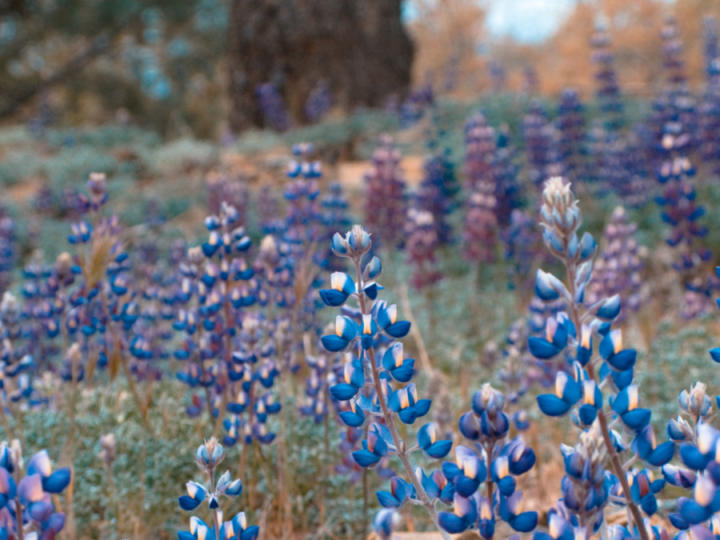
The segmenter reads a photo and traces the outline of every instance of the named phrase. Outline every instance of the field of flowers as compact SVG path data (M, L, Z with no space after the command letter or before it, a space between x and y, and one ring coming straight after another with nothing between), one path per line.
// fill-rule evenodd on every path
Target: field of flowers
M396 534L432 532L439 538L708 540L720 538L720 370L720 310L720 211L720 47L708 25L705 87L693 93L685 80L682 43L672 18L662 27L665 84L651 101L624 98L615 75L612 45L603 30L593 36L596 94L585 103L569 88L555 102L525 94L497 94L472 103L438 99L425 87L392 111L365 111L284 132L256 131L219 144L187 138L171 141L124 123L77 130L34 125L0 128L0 523L0 539L170 538L205 540L394 538ZM263 105L272 118L283 118L283 102L266 87ZM312 102L323 107L320 89Z

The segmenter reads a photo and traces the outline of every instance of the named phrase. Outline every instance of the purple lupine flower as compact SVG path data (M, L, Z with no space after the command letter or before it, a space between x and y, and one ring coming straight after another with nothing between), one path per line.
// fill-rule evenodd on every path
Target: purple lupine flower
M591 38L592 54L592 61L596 66L594 75L596 86L595 94L600 104L601 111L605 116L606 126L610 129L615 129L621 126L623 107L619 86L614 65L614 58L611 48L610 36L604 27L599 26Z
M390 248L401 244L403 239L403 229L406 213L407 204L405 192L405 181L400 164L401 155L395 146L391 137L386 135L380 138L380 144L373 154L372 161L372 167L364 176L366 196L364 210L366 224L375 241L381 245Z
M591 304L595 302L618 294L622 301L623 310L618 317L619 322L627 316L627 311L637 311L647 298L648 293L642 273L644 264L643 260L646 255L646 249L638 245L635 239L636 224L629 222L626 211L621 207L616 207L604 230L604 245L599 256L595 261L593 275L587 290L587 301Z
M269 184L263 184L260 188L257 197L256 205L260 229L265 234L277 234L282 231L283 225L281 218L281 203L278 189L274 186Z
M539 78L537 71L533 66L528 65L523 68L523 80L522 91L526 94L532 96L537 95L540 87Z
M601 195L610 191L615 192L627 207L639 207L648 201L649 181L645 171L633 165L635 147L631 147L625 134L621 134L615 131L603 131L595 134L603 138L594 144L594 176L599 185Z
M433 219L433 223L438 243L446 244L452 241L452 227L448 220L456 205L456 197L458 189L454 166L450 160L447 152L438 152L426 157L423 167L424 174L416 196L416 203L419 209L429 212Z
M436 253L439 243L433 216L430 212L411 208L408 212L405 234L406 238L405 248L407 255L408 261L412 269L410 280L411 285L418 290L430 286L441 279L442 274L438 267Z
M491 88L494 94L500 93L506 90L506 81L507 77L505 68L502 63L495 59L490 59L488 67L488 70L491 81Z
M533 101L523 120L523 137L525 141L529 182L540 190L545 179L562 174L564 170L564 165L560 159L559 138L558 132L547 119L547 115L539 101Z
M247 220L247 212L249 200L249 192L246 179L239 177L233 177L226 173L214 171L206 175L207 203L208 210L210 214L217 215L220 211L221 203L224 202L234 207L237 211L241 222L245 223Z
M259 86L256 90L256 94L259 105L262 112L265 124L272 129L282 132L287 130L290 126L290 118L282 94L275 84L268 82Z
M326 193L321 197L322 219L325 240L329 243L334 233L339 230L344 230L350 227L352 223L349 212L349 202L346 197L342 186L339 182L334 182L329 185ZM326 270L337 271L344 270L346 266L344 261L338 257L328 248L323 257L321 263L322 268Z
M469 195L466 201L462 236L463 242L463 255L470 261L477 263L495 261L498 230L497 211L497 180L494 167L495 137L494 129L488 125L483 115L477 114L468 121L465 128L465 139L466 153L465 157L466 189Z
M508 125L503 123L497 131L496 148L494 164L496 183L496 196L497 202L496 215L501 226L505 227L510 223L512 212L523 206L524 191L518 179L518 166L516 162L516 152L511 140Z
M698 109L698 137L699 149L702 159L706 162L712 163L717 172L720 155L720 104L720 51L718 47L717 22L714 16L705 16L704 21L705 55L705 66L706 82L704 91L700 99Z
M4 208L0 207L0 296L9 288L11 282L12 274L16 259L16 246L15 223L11 216L6 212Z
M534 221L527 213L516 208L511 214L510 222L501 234L504 250L504 257L507 264L507 274L509 286L513 289L522 290L532 284L532 269L541 249L541 238Z
M708 228L700 223L705 211L704 207L697 203L693 179L695 170L687 156L690 137L677 123L668 123L662 142L662 147L665 158L658 172L658 179L663 190L656 199L662 210L662 220L672 228L665 242L675 250L676 256L673 266L675 270L681 273L686 291L686 299L690 301L685 315L693 316L698 313L697 309L699 305L709 305L715 282L705 277L708 273L702 269L713 256L703 239L708 233Z
M665 131L665 125L669 122L676 122L681 124L689 138L687 145L694 148L697 142L697 120L694 99L689 89L683 56L683 44L677 27L677 23L674 17L668 16L665 20L661 31L664 78L664 84L660 94L654 104L656 111L655 128L657 137L656 141L660 141Z
M560 156L566 166L567 175L571 178L576 178L582 174L582 164L583 146L585 138L585 123L583 113L584 107L580 100L577 90L573 88L568 88L562 91L556 121L556 127L559 133L559 146Z
M319 80L309 93L305 103L305 116L312 122L318 122L328 113L332 105L332 97L329 84L324 80Z

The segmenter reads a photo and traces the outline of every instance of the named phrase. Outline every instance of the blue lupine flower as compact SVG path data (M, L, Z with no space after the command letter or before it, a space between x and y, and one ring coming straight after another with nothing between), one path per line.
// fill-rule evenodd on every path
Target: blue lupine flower
M378 463L382 457L388 454L389 448L380 428L377 424L373 424L368 432L367 438L363 440L362 449L353 452L353 458L360 467L369 467Z
M633 349L623 349L622 344L622 335L621 330L617 329L610 332L603 338L599 346L599 352L609 365L618 371L624 371L628 370L634 366L636 358L636 351Z
M639 471L632 471L630 475L631 485L631 495L634 501L639 504L642 509L648 516L652 516L657 510L658 506L656 496L665 486L665 481L663 477L652 481L650 474L647 470L641 470Z
M449 440L438 440L438 429L436 423L427 423L418 430L417 438L419 447L431 457L437 459L445 457L450 450L453 442Z
M391 491L379 491L376 493L378 500L383 507L390 508L399 508L409 498L414 498L413 489L412 485L399 477L395 476L390 481Z
M635 434L636 435L632 442L632 449L637 453L640 458L657 467L664 465L670 461L674 455L675 449L675 444L671 441L667 441L658 445L656 441L654 430L651 425L647 425Z
M408 424L413 424L416 419L426 415L429 411L431 404L431 400L427 399L418 399L416 387L413 382L404 387L394 391L389 395L388 402L389 409L396 413L402 422Z
M335 400L342 401L349 400L356 395L364 383L364 378L362 362L362 358L358 359L354 358L344 364L342 381L330 387L330 393Z
M646 427L650 421L651 413L650 409L639 408L638 405L639 400L638 389L637 385L630 385L619 392L615 398L611 402L611 406L615 412L619 415L625 425L635 431L639 431Z
M537 396L538 405L543 413L549 416L560 416L565 414L582 398L582 385L564 372L561 371L557 373L555 383L555 394L542 394Z

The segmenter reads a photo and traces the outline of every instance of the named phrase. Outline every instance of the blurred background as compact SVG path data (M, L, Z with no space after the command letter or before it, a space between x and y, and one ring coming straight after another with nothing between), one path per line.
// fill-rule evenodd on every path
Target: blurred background
M231 137L251 128L269 128L280 131L318 121L328 115L342 115L365 107L394 108L411 96L472 100L489 93L520 91L554 97L565 85L577 88L583 97L591 97L592 76L590 37L598 24L608 29L615 53L617 74L626 96L648 97L660 80L662 67L659 30L665 15L675 14L684 40L689 82L697 87L703 78L703 16L720 13L720 2L709 0L368 0L130 0L0 0L0 123L27 122L38 129L50 125L95 125L111 122L133 124L167 135L189 135L201 138Z

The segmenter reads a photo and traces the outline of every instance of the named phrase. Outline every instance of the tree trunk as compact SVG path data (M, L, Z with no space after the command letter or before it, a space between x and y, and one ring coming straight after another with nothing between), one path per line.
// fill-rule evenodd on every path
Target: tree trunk
M326 81L330 89L333 104L348 110L357 106L381 106L389 96L402 97L409 88L413 55L413 45L401 21L401 0L232 0L229 33L229 80L232 109L230 121L233 129L237 132L252 126L265 127L265 121L255 92L262 83L272 83L278 90L293 121L301 123L306 122L305 103L309 93L318 81Z

